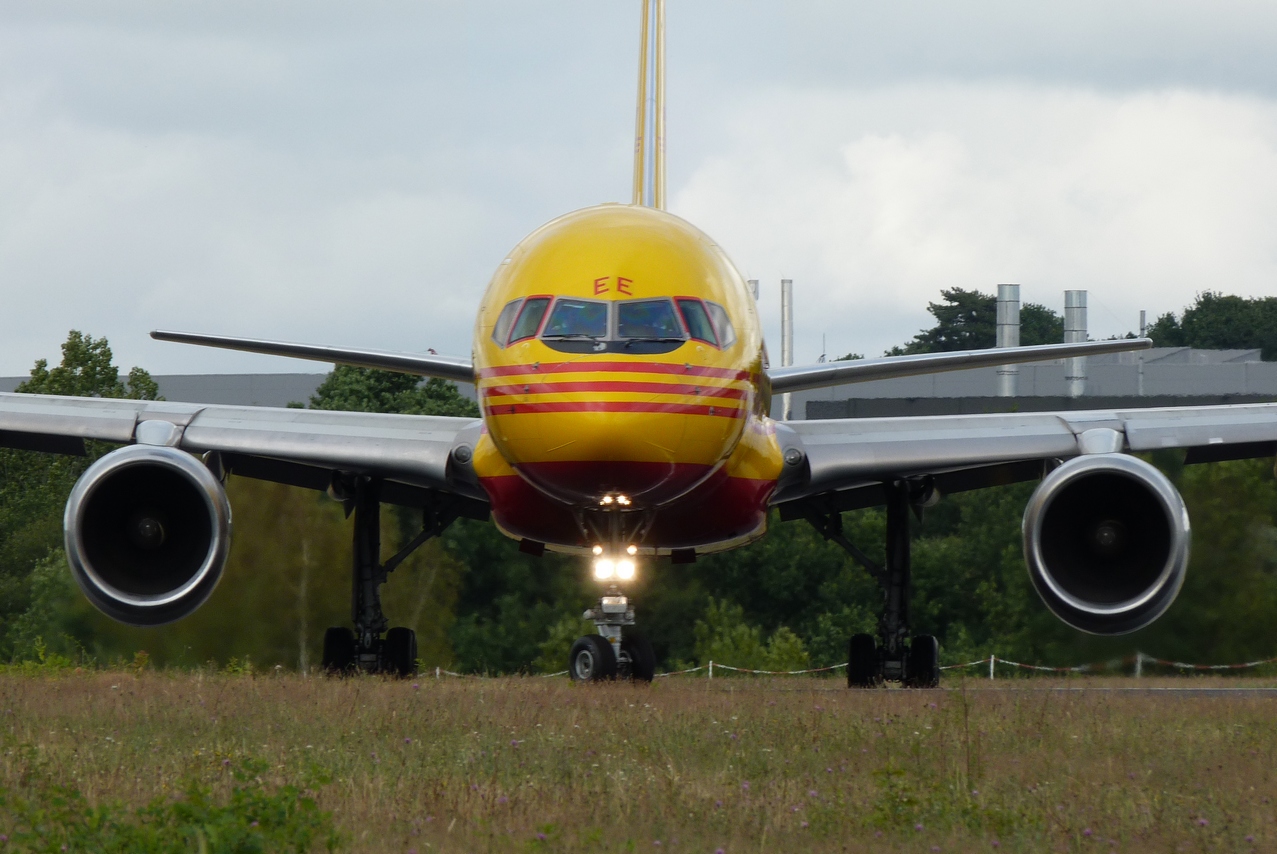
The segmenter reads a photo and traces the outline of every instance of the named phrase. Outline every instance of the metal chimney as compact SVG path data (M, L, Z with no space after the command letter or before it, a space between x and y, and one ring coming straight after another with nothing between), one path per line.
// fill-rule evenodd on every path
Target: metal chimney
M1020 347L1020 284L999 284L997 293L996 344L997 348ZM1016 397L1019 371L1018 365L1003 365L998 370L998 397Z
M747 280L747 284L756 302L760 297L759 280L755 279Z
M1140 397L1145 394L1144 373L1144 351L1139 351L1138 356L1137 393ZM1139 338L1147 338L1146 310L1139 311Z
M792 366L793 362L793 322L792 309L793 299L791 279L781 279L781 311L782 319L781 340L781 361L782 367ZM782 412L783 420L787 421L792 420L792 397L790 393L784 393L782 397Z
M1064 343L1086 342L1087 338L1087 290L1065 290ZM1066 384L1070 398L1084 395L1086 382L1086 357L1078 357L1066 360Z

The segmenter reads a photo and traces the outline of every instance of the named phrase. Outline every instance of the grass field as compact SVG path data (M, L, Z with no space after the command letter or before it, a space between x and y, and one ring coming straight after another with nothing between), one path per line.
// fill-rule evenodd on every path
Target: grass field
M377 852L502 851L942 851L1277 850L1274 770L1277 766L1277 695L1236 692L1216 695L1044 690L1053 687L1272 687L1275 682L1228 679L1016 681L948 680L940 691L849 691L837 680L668 679L649 686L573 686L564 679L524 678L398 681L122 671L59 676L0 676L4 753L0 785L8 795L0 807L0 850L12 850L28 817L13 804L46 798L53 782L82 792L83 806L114 803L130 807L180 797L195 784L213 801L230 799L238 768L267 788L291 783L332 815L341 850Z

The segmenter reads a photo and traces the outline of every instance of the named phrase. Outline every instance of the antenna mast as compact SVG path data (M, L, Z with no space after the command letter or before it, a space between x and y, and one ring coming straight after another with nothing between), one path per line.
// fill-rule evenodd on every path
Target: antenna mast
M655 0L654 17L652 0L641 0L642 11L635 141L632 205L652 205L659 209L665 209L665 5L664 0ZM648 99L649 82L655 96L651 109L654 140L649 137L647 129L649 108ZM649 70L649 58L653 60ZM651 38L653 27L655 38ZM650 192L647 184L651 180Z

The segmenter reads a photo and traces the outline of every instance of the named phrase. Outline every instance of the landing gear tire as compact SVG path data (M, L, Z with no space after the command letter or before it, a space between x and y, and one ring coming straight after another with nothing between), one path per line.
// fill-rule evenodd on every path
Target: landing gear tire
M617 660L610 642L600 635L588 635L580 638L574 643L570 651L568 667L571 680L578 682L592 682L614 679L617 673Z
M382 651L382 670L386 674L403 678L415 675L417 671L417 641L413 630L396 626L388 631L383 642Z
M334 675L343 675L349 672L354 668L356 652L356 640L353 633L349 628L341 627L331 627L326 630L323 643L322 668L326 673Z
M938 640L932 636L916 636L912 638L908 655L906 680L904 684L908 687L923 688L935 688L939 686L940 674L938 656Z
M878 683L877 651L874 636L867 634L855 634L850 640L849 647L847 676L849 688L866 688L873 687Z
M653 680L655 673L655 657L653 649L649 641L640 634L629 634L624 636L621 642L622 656L628 659L620 675L633 681L649 683Z

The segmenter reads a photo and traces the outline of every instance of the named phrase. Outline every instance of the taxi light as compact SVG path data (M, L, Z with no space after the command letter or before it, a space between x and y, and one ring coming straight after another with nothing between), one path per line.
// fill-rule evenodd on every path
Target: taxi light
M638 550L636 545L629 545L626 550L627 554L631 556L636 555Z
M608 505L612 504L614 500L613 496L608 495L601 498L601 505Z
M603 551L602 545L595 545L592 550L593 554L597 556L601 555Z
M615 562L609 558L599 558L594 561L593 569L596 579L601 580L606 580L612 578L616 569Z
M621 559L616 564L615 569L617 577L622 580L632 580L635 575L635 565L634 561L627 559Z
M623 506L630 506L631 501L626 495L617 496L617 503Z

